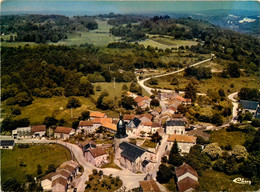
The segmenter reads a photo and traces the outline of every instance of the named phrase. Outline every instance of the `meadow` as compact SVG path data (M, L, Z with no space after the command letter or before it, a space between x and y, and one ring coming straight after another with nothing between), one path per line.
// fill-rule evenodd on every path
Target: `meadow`
M37 167L39 164L42 168L43 176L48 167L48 165L53 164L57 167L61 165L62 163L71 159L71 156L69 150L62 146L54 144L37 144L33 145L29 145L29 148L18 148L16 144L13 150L5 149L1 151L1 178L3 184L7 179L11 178L15 178L19 182L26 183L26 175L29 174L36 178L37 174ZM18 165L22 162L23 166Z
M114 42L118 40L119 38L114 36L109 33L109 29L113 26L107 24L107 20L95 19L98 24L98 29L89 31L88 32L84 31L78 31L72 34L67 34L68 38L60 41L56 43L50 42L47 44L52 45L50 44L57 45L68 45L68 46L72 45L76 45L78 46L85 43L92 44L99 47L103 47L107 46L110 42ZM3 41L5 42L1 42L1 46L16 47L20 45L22 46L27 44L31 46L36 45L38 45L36 43L32 42L9 42ZM2 35L1 37L5 40L9 39L11 35ZM11 34L15 36L17 34Z

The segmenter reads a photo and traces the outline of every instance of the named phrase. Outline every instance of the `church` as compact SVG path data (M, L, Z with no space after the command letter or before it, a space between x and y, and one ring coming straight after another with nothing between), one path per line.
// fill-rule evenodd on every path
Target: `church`
M126 125L123 119L120 115L120 119L117 124L117 132L115 135L114 145L115 149L115 157L114 162L119 165L131 171L136 173L138 172L149 173L153 171L155 163L156 163L156 154L148 150L135 145L128 142L128 136L126 133Z

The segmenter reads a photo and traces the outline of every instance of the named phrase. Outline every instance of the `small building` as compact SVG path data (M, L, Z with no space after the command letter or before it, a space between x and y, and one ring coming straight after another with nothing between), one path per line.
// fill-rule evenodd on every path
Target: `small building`
M57 169L56 172L49 173L49 174L44 177L41 182L41 185L44 191L67 192L68 186L78 174L79 168L79 164L72 160L62 163Z
M108 116L104 113L100 112L93 111L95 112L90 112L90 120L94 119L95 118L105 118Z
M86 153L88 149L96 148L96 143L94 141L90 140L87 140L80 143L81 148L82 146L83 154L85 151Z
M195 191L197 188L199 184L198 179L198 175L196 171L189 165L185 163L182 163L184 164L180 166L175 169L176 176L177 178L177 182L178 190L181 192L186 192Z
M127 123L129 123L131 120L135 118L135 115L133 114L125 114L123 118L123 120Z
M0 140L0 149L14 149L12 148L16 145L15 144L14 140Z
M146 123L142 123L140 127L140 131L146 132L147 133L151 133L153 134L157 132L161 127L162 126L158 123L154 122L144 122Z
M247 111L253 114L254 116L256 113L257 109L259 105L259 103L255 101L244 100L240 100L240 103L243 109L243 112L247 112Z
M177 93L173 91L171 92L167 93L169 92L164 92L158 93L158 98L163 101L168 100L175 96Z
M152 120L153 116L150 114L143 114L139 116L139 120L140 119L142 123L148 122L152 122Z
M12 135L13 139L26 138L31 138L31 127L19 127L14 130L12 130Z
M101 167L104 164L108 163L108 159L109 155L105 150L104 148L99 147L97 148L92 148L88 149L86 153L85 152L85 157L88 162L97 167Z
M79 133L80 132L83 130L88 133L92 133L96 130L96 126L95 128L93 121L80 121L79 123L77 132Z
M147 180L143 181L139 181L140 187L140 191L143 192L161 192L160 188L159 187L155 181L153 180Z
M102 128L111 133L116 133L117 129L116 125L111 123L103 123L102 126Z
M44 137L46 134L46 125L34 125L36 126L32 126L31 129L32 137Z
M158 107L154 109L151 113L151 115L153 115L155 117L159 116L161 114L162 110L160 107Z
M60 139L58 138L64 139L68 139L73 135L75 134L75 130L73 128L65 127L58 126L54 131L54 138Z
M183 118L183 114L173 114L172 116L172 120L182 120Z
M139 137L140 135L140 129L141 121L136 117L130 121L126 126L127 130L127 135L128 133L129 137Z
M156 161L156 154L149 151L143 148L137 146L133 144L126 142L121 142L115 153L115 159L120 165L133 172L152 172L154 168L154 164Z
M196 145L196 141L197 137L190 136L186 135L170 135L168 139L167 140L167 149L170 150L171 150L172 146L176 139L179 149L180 149L180 153L189 153L190 149L192 146Z
M185 133L185 129L186 125L185 125L184 121L176 120L169 120L171 121L167 121L166 124L166 134L172 135L175 134L180 135L184 135Z

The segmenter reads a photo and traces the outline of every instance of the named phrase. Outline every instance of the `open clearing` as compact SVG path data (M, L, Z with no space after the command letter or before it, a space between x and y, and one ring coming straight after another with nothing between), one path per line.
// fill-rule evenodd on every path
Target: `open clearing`
M48 165L53 164L57 167L61 165L62 163L71 159L69 150L62 146L55 144L48 144L40 145L32 145L28 148L18 148L16 145L13 150L6 149L1 151L1 179L3 184L8 178L14 178L18 180L16 181L22 182L26 182L25 176L30 173L33 177L37 175L37 165L41 165L43 174L48 169ZM19 166L20 162L23 162L24 166Z

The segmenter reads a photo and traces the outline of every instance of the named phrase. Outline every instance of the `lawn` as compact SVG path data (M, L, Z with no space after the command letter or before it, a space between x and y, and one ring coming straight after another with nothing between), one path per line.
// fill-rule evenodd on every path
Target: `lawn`
M80 100L81 104L81 107L74 109L72 109L72 114L73 118L71 118L71 109L67 109L66 106L67 103L69 98L60 96L60 97L56 96L55 97L49 98L34 98L34 100L32 104L24 107L21 107L21 115L15 117L16 119L25 118L29 118L31 123L34 124L42 123L45 117L48 116L54 116L58 119L62 118L69 122L71 122L76 118L81 115L82 112L86 110L96 110L96 108L94 104L90 99L91 98L80 97L76 97ZM4 111L4 113L9 114L10 114L10 106L3 105Z
M153 47L155 47L163 49L169 48L169 49L173 48L177 48L181 46L187 46L195 45L199 44L195 41L183 40L175 40L173 37L160 35L161 36L154 35L150 36L150 37L144 41L139 42L139 44L141 44L145 46L146 48L149 45Z
M93 174L89 176L89 181L86 181L87 186L86 187L85 192L98 191L105 191L110 192L115 191L121 187L123 183L121 182L123 181L118 178L110 177L105 175L101 176L98 175L100 174L93 175Z
M26 182L25 175L30 174L33 176L37 176L37 165L41 165L44 174L47 169L49 164L53 164L57 167L61 165L64 162L71 159L70 152L64 147L59 145L53 144L49 144L43 145L35 144L37 145L32 145L28 148L18 148L16 145L13 150L1 150L1 168L2 184L9 178L14 178L23 183ZM19 164L22 160L25 166L19 166Z
M221 87L225 92L227 94L232 93L238 91L243 87L254 88L259 88L260 81L260 77L253 75L246 77L247 76L242 76L238 78L228 78L230 79L220 77L216 74L213 74L212 78L210 79L204 80L200 80L199 83L198 88L198 92L202 93L206 93L208 89L219 90ZM158 80L158 84L154 87L161 88L173 89L175 88L184 89L187 85L189 81L189 78L183 76L184 72L180 72L180 73L174 75L170 75L163 77L159 78L155 78ZM171 81L175 76L179 81L179 85L170 85Z
M239 131L237 131L227 132L226 129L220 129L222 130L213 131L211 132L210 139L211 142L218 142L219 146L224 146L224 147L230 144L233 148L236 145L243 145L246 140L246 136L247 134L243 132Z
M148 148L155 148L156 147L156 143L153 142L149 140L145 140L145 141L142 145L141 147Z
M259 189L259 186L246 185L238 184L234 183L232 180L238 177L242 177L239 175L235 175L229 176L222 172L218 172L210 169L206 170L205 170L199 178L199 191L223 191L234 192L251 191L255 191Z

